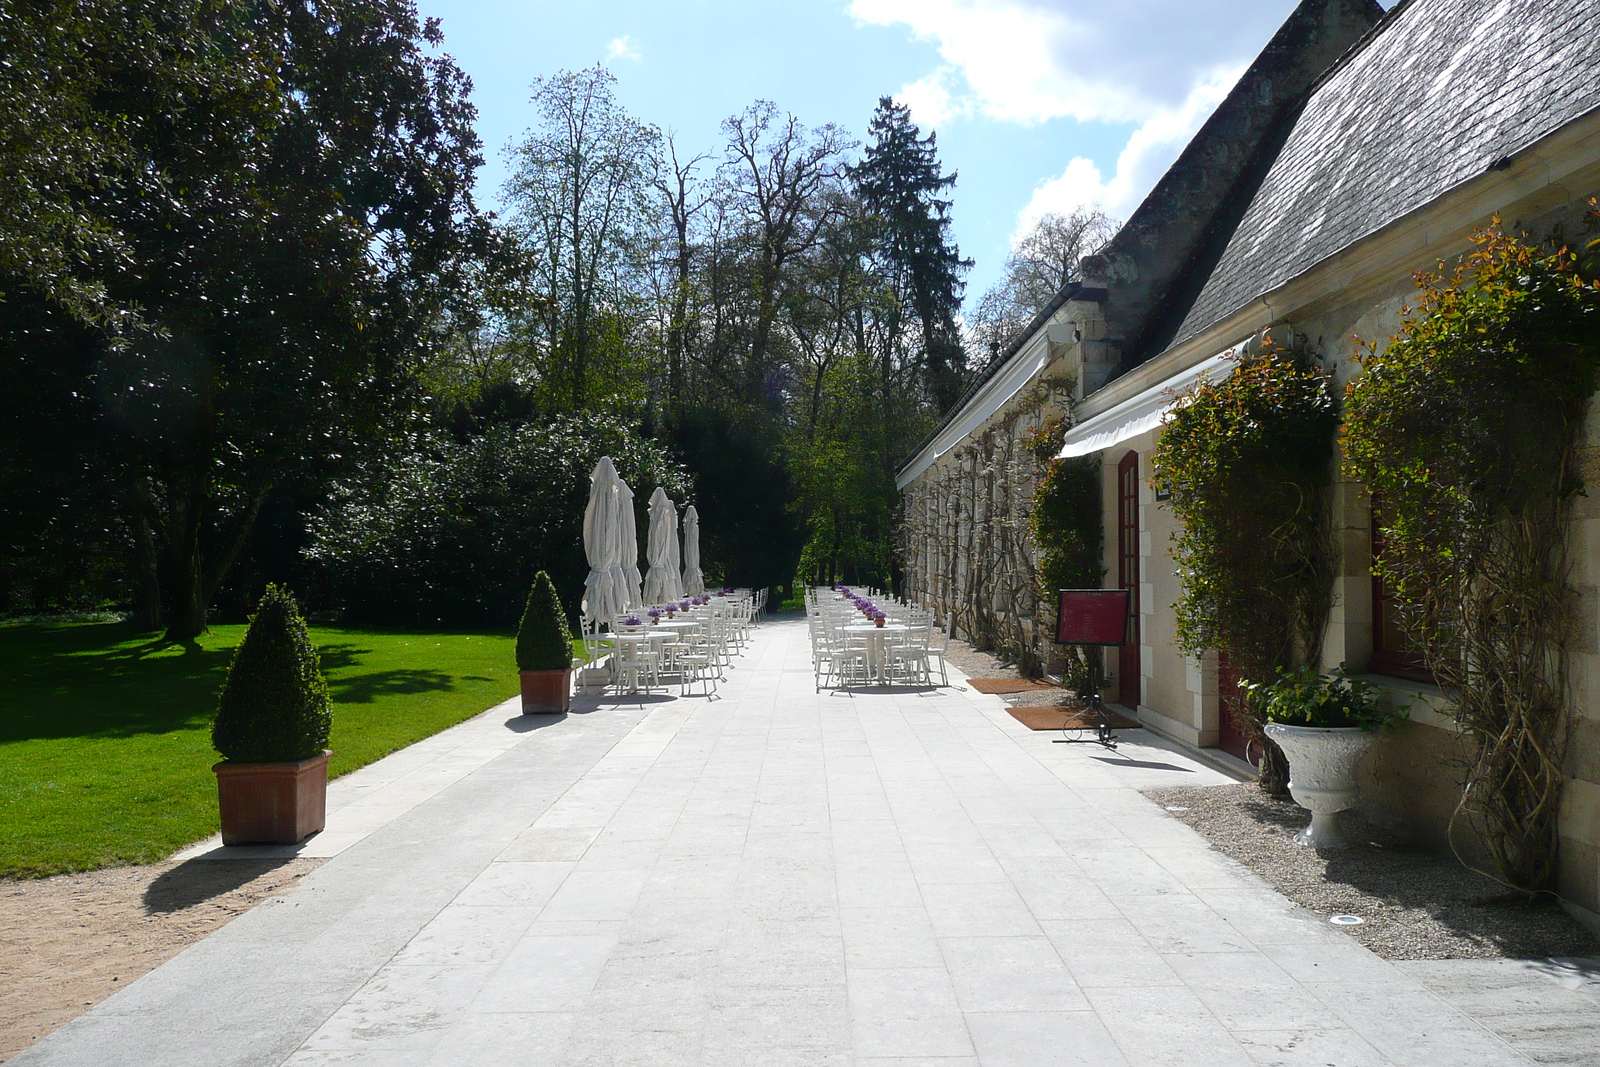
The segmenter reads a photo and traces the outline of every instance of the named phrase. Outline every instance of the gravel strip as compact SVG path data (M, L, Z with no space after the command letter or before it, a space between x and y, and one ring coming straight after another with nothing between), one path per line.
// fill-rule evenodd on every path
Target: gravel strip
M1289 800L1270 797L1252 783L1225 786L1154 789L1145 794L1202 835L1218 850L1241 863L1297 904L1328 917L1339 914L1360 915L1364 924L1339 927L1377 954L1390 960L1536 958L1600 955L1600 942L1551 900L1530 904L1503 903L1503 889L1491 879L1466 869L1453 858L1409 848L1389 838L1351 810L1340 815L1341 827L1354 846L1326 854L1294 843L1293 835L1309 823L1309 813Z
M294 891L299 879L323 863L318 859L284 860L196 860L114 868L37 880L0 882L0 1024L0 1060L6 1059L266 899Z
M990 653L976 650L968 641L953 636L949 641L945 657L948 663L957 667L969 678L1018 678L1022 677L1013 664L1006 663Z

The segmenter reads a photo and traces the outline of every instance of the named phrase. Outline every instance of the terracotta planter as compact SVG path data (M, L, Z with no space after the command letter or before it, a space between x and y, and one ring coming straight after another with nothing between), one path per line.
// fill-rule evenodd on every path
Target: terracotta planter
M564 713L569 710L571 689L571 669L562 670L520 671L520 678L523 714L549 714Z
M224 761L212 766L218 781L221 833L224 845L259 844L295 844L325 827L328 751L305 760L259 763Z
M1279 745L1288 761L1290 774L1289 789L1295 801L1312 812L1312 822L1295 837L1296 842L1322 849L1342 848L1346 843L1339 830L1336 818L1338 812L1356 806L1358 794L1355 772L1359 760L1376 739L1372 732L1355 727L1339 728L1300 727L1271 722L1264 726L1264 733Z
M884 627L886 620L883 618L874 618L874 625L879 628Z

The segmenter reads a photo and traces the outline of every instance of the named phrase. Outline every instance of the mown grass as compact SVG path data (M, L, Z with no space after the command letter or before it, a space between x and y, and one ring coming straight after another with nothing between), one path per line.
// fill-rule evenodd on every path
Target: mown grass
M34 877L119 864L152 862L217 830L217 809L210 732L218 690L244 625L217 626L194 647L164 646L120 623L62 624L31 622L0 626L0 878ZM341 775L470 717L518 692L511 634L435 634L313 627L335 705L330 774Z

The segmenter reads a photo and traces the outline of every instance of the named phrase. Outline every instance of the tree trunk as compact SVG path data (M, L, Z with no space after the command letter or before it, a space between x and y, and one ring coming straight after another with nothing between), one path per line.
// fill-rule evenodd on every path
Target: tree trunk
M208 492L194 489L181 507L181 513L169 519L166 529L167 586L163 598L168 607L167 624L164 640L177 643L188 643L208 631L207 616L211 602L251 531L266 495L266 490L259 491L239 518L236 530L226 545L208 567L205 560L201 517L209 511L213 502Z
M167 586L163 598L168 606L167 627L163 640L174 643L188 643L207 631L206 615L208 606L203 596L201 549L197 529L185 522L178 537L167 545Z
M1258 784L1263 791L1271 795L1280 797L1288 795L1289 767L1287 759L1277 744L1262 734L1258 739L1264 752L1259 766Z
M162 623L161 596L155 540L147 517L141 514L134 522L135 550L134 562L136 591L132 621L140 632L158 630Z

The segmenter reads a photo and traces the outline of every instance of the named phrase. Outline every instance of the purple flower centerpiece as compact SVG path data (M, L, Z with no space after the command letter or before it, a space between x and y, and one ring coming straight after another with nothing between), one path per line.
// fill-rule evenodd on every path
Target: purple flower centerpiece
M661 613L659 609L653 608L647 611L647 613L652 625L658 623Z
M642 621L638 616L630 614L623 619L623 624L627 626L638 626L642 625Z
M686 599L678 602L678 610L686 612L689 608L689 603Z
M874 610L872 613L872 618L875 626L880 627L884 627L886 620L886 615L883 611Z

